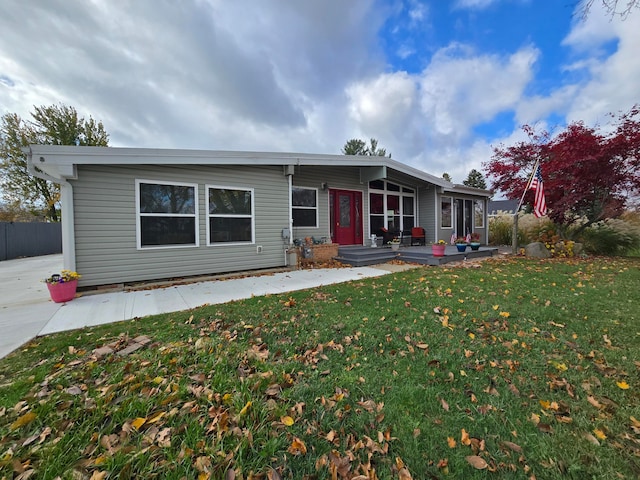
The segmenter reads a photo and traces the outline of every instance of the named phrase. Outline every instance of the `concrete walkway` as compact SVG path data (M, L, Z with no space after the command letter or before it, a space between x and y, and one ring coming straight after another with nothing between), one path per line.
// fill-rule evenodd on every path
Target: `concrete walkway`
M0 262L0 359L36 336L152 315L185 310L208 304L217 304L261 295L282 293L383 275L395 270L397 266L387 265L290 271L272 274L194 283L147 290L82 295L69 303L57 304L51 301L46 285L42 280L62 270L62 255L48 255Z

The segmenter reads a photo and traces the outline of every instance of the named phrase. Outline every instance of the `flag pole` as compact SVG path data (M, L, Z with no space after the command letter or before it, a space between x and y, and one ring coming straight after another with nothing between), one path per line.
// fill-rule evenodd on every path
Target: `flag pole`
M516 255L518 247L517 235L518 231L518 213L522 205L525 196L530 187L540 162L539 158L538 158L531 173L528 181L514 214L513 224L512 241L512 254Z

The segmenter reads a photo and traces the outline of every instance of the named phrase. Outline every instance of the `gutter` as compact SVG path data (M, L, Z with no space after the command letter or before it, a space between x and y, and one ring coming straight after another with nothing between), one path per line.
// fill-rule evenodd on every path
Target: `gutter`
M72 185L62 178L57 178L37 169L33 163L33 153L30 147L23 149L27 156L27 169L28 173L35 177L60 185L61 193L60 201L61 205L62 243L63 257L63 268L67 270L76 271L75 241L74 220L73 189ZM41 157L41 161L44 161L44 157Z

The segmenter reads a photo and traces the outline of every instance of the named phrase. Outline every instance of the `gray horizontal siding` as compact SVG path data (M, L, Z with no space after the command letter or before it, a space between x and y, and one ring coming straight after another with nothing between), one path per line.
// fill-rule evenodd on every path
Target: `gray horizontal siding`
M430 242L437 240L436 235L437 234L435 226L437 220L435 210L436 198L440 199L436 195L434 186L426 186L418 189L418 225L425 229L426 242Z
M184 167L154 166L78 166L78 179L73 181L76 246L76 269L83 275L80 286L98 285L238 271L285 265L284 247L280 231L288 225L288 183L281 167L256 166L238 167L185 166ZM137 249L136 228L135 179L191 183L198 184L199 218L199 247ZM255 244L207 246L206 241L206 185L217 185L254 189ZM262 253L257 253L257 244L263 247Z
M309 236L330 238L329 213L329 204L328 191L322 191L321 187L323 183L327 183L329 188L351 190L362 192L364 205L363 206L364 237L367 238L368 226L368 206L367 185L360 184L360 169L356 167L343 167L304 166L296 168L292 182L294 186L317 188L318 192L319 224L318 228L293 228L293 238L303 238Z

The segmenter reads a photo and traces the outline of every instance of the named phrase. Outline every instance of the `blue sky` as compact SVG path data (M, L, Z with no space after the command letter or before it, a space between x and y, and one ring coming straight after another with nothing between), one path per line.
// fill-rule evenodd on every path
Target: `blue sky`
M520 126L526 123L553 130L579 119L590 125L606 122L609 112L626 111L640 101L640 9L636 9L625 21L608 16L597 0L586 20L580 17L576 0L313 0L301 1L279 0L135 0L2 0L0 16L0 113L15 112L28 119L34 105L66 104L103 122L114 146L335 153L351 138L376 138L396 159L436 175L449 172L455 182L462 182L470 170L490 159L493 146L513 143L524 138Z

